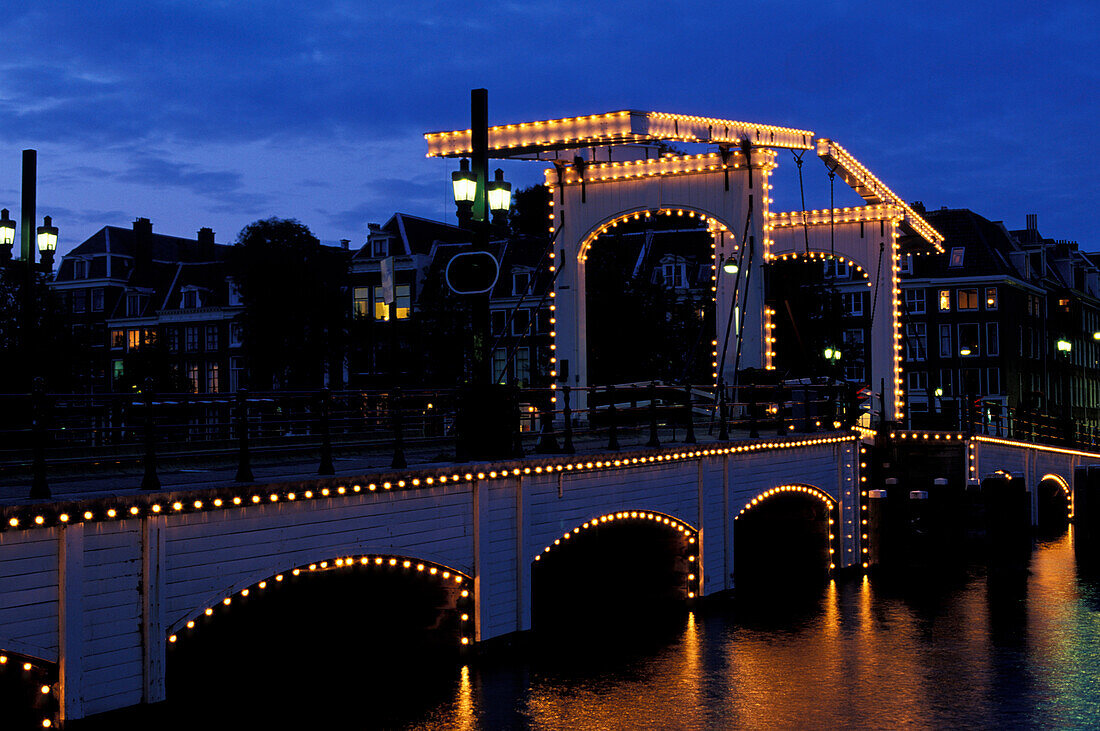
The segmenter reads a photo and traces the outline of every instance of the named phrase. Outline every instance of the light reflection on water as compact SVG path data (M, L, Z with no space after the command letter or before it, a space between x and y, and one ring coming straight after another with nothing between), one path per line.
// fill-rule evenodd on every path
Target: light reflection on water
M572 639L568 635L542 639L516 657L485 661L459 671L452 700L430 708L408 728L760 728L822 727L933 728L966 726L1087 727L1100 724L1100 596L1095 578L1079 574L1070 534L1036 545L1028 572L1024 568L976 569L944 579L842 579L811 595L733 601L672 620L669 627L632 628L612 637Z

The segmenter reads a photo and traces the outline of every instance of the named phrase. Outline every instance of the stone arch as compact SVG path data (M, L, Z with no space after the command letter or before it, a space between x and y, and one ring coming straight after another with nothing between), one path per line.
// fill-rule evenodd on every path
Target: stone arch
M739 524L767 511L766 506L774 506L777 498L803 497L809 504L818 505L809 522L811 527L820 522L819 530L821 531L823 555L828 571L832 573L837 567L837 556L840 555L839 502L826 491L813 485L802 483L790 483L779 485L760 492L745 501L739 511L734 517L735 565L739 554L758 537L755 532L748 535L738 532ZM815 542L812 535L804 538L806 542L804 548L812 548Z
M1063 526L1074 518L1074 507L1072 490L1067 480L1058 474L1048 473L1041 476L1036 485L1036 521L1039 526Z
M370 569L401 571L410 575L419 574L435 578L454 595L454 611L458 613L462 628L461 645L470 645L474 640L474 580L470 574L440 563L397 554L383 553L352 553L290 566L274 572L265 570L237 583L225 592L209 597L197 608L171 623L166 632L169 644L174 644L188 633L198 629L198 623L203 616L212 617L221 611L227 611L235 601L243 600L303 574Z

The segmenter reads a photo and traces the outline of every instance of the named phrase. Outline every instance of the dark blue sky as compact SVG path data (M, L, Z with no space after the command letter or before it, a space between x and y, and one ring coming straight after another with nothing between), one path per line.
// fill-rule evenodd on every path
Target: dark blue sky
M625 109L668 111L800 127L838 140L907 200L972 209L1019 229L1032 211L1046 236L1079 240L1085 249L1100 249L1091 218L1100 191L1093 155L1100 102L1100 2L679 2L354 2L110 1L102 3L38 1L6 4L0 79L0 204L18 212L20 149L39 149L39 216L53 214L66 251L105 224L128 226L136 216L149 216L159 232L191 236L201 225L214 227L219 241L231 242L246 223L268 216L297 217L328 243L344 237L361 244L368 222L382 222L396 210L453 221L448 177L454 163L426 158L422 132L468 126L469 88L488 87L491 121L501 123ZM781 153L774 210L798 207L797 179L789 153ZM824 167L815 159L805 167L809 208L829 202ZM519 186L540 180L539 165L506 165L506 176ZM850 192L838 190L838 205L860 202Z

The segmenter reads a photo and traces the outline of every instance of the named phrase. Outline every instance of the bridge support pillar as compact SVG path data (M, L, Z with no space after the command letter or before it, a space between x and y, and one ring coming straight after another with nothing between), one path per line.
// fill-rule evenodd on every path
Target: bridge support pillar
M59 529L58 604L60 715L63 722L84 717L84 669L84 524L78 524L63 526Z
M143 703L156 703L166 699L165 676L166 655L163 562L165 547L164 529L167 519L164 515L143 518L141 531L142 549L142 621Z

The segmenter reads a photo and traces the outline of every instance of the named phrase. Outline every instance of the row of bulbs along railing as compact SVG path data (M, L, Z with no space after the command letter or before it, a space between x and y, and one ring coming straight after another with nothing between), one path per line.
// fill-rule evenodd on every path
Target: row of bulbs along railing
M39 383L32 394L0 396L0 484L16 485L31 482L31 498L49 498L46 470L56 479L78 479L100 469L144 468L142 488L158 489L157 463L179 462L236 463L238 481L253 481L252 460L300 462L319 459L318 475L334 475L333 453L358 460L356 467L401 469L414 462L462 460L460 390L448 389L247 392L203 394L157 394L150 388L132 393L79 395L46 393ZM801 385L679 386L652 383L560 389L499 387L507 394L511 415L503 428L512 431L510 458L530 453L572 453L578 450L653 448L663 443L756 438L763 434L783 435L878 425L857 403L855 390L843 384ZM1020 410L993 411L977 402L967 409L961 400L935 413L913 415L906 426L992 435L1063 444L1096 445L1096 430Z

